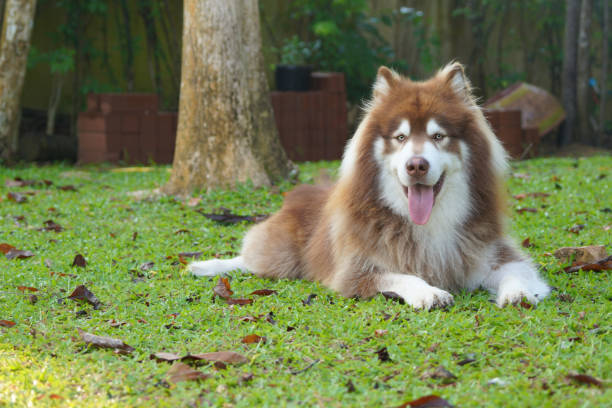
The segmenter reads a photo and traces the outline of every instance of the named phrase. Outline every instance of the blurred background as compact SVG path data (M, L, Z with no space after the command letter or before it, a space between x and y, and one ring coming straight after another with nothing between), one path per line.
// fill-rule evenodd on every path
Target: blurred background
M345 75L347 138L359 119L359 105L369 96L371 84L380 65L390 66L414 79L426 78L450 60L463 62L482 104L513 84L525 82L548 92L576 118L570 137L563 135L562 126L557 126L541 135L540 152L552 152L572 143L610 149L612 123L609 103L603 107L609 88L606 74L610 44L606 19L609 13L607 0L413 0L261 0L259 4L264 60L270 87L275 88L275 68L280 65L307 65L314 71L339 72ZM36 9L21 103L22 113L19 134L21 155L27 160L46 159L34 146L46 135L58 135L68 147L57 148L57 158L76 159L77 121L79 113L87 110L87 95L111 93L152 93L159 96L159 110L177 112L181 77L182 0L38 0ZM578 87L575 104L565 102L563 70L567 46L578 47L573 87ZM564 37L568 26L572 24L578 38L568 42ZM0 0L1 11L6 0ZM578 84L586 84L582 92Z

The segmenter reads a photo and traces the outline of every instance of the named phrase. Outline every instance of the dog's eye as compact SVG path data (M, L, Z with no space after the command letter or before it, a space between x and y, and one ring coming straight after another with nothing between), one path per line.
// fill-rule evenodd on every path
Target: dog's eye
M435 140L441 140L444 136L444 135L440 133L436 133L431 137Z
M396 137L398 141L402 141L406 139L405 138L406 136L402 134L401 134Z

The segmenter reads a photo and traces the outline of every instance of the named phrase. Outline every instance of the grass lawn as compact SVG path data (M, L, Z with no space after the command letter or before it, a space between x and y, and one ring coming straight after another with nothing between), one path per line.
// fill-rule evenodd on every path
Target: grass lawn
M511 195L542 191L551 195L510 198L511 230L520 242L529 237L530 251L555 291L535 308L495 306L486 291L456 294L454 307L423 313L379 296L369 300L346 299L315 283L296 281L271 281L234 273L229 276L235 296L255 299L252 305L232 306L212 294L218 279L197 279L187 274L177 254L202 250L202 258L234 255L249 224L219 225L195 211L212 212L223 206L241 215L268 214L279 208L289 183L272 189L242 188L203 194L195 206L170 198L135 200L126 192L160 187L169 177L168 167L154 167L139 171L109 167L27 166L0 170L0 241L34 253L34 257L10 260L0 254L0 319L16 323L11 327L0 327L0 406L225 406L281 406L392 407L434 393L456 406L595 407L612 406L612 286L609 272L563 273L563 264L547 254L562 246L605 244L610 254L612 238L612 157L603 156L586 159L540 159L516 163L508 183ZM152 352L199 353L233 350L249 358L243 365L228 364L225 370L207 362L195 368L212 376L202 381L169 382L170 363L149 359ZM122 356L112 350L87 347L76 329L120 339L136 350ZM65 298L82 283L103 303L97 308ZM301 181L311 183L320 168L335 169L339 163L302 164ZM53 181L51 186L6 187L5 181L17 178ZM605 382L601 388L567 379L567 374L586 374ZM266 342L246 344L240 340L251 333L266 337ZM50 219L65 229L60 232L39 230ZM441 365L457 378L437 378L432 373ZM256 289L272 289L278 293L263 297L249 294ZM86 267L70 266L78 253L86 257ZM9 191L23 194L27 201L20 203L8 199ZM376 352L385 346L391 361L382 361ZM261 316L257 321L241 321L246 315ZM318 295L307 305L302 302L311 294ZM581 223L585 228L572 232L568 229ZM147 261L155 264L147 270L140 269ZM536 212L516 212L520 208L533 208ZM75 186L76 191L58 189L67 185Z

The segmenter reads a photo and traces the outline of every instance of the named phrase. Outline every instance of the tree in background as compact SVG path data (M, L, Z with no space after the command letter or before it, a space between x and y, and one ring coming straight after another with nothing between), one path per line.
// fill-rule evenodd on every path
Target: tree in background
M249 180L256 186L265 185L288 176L292 168L280 144L268 95L269 90L264 71L261 48L259 12L256 0L233 1L221 0L184 0L182 70L177 141L171 178L164 188L165 193L184 195L195 189L221 187Z
M595 142L594 136L590 122L589 84L590 74L590 39L592 12L593 11L592 0L582 0L581 3L579 22L580 21L577 45L577 76L576 81L578 125L578 134L576 139L588 143Z
M20 105L21 93L24 79L36 4L36 0L6 0L4 7L4 14L0 39L0 160L10 160L16 151L20 112Z

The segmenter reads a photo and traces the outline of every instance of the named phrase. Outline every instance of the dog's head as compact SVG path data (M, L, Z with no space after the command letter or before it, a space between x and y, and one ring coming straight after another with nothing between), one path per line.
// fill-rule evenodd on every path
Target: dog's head
M413 224L422 225L427 223L442 199L456 201L453 206L464 205L465 209L458 217L468 213L476 191L469 184L479 181L472 179L480 172L485 183L490 177L495 181L505 170L506 162L504 150L491 131L472 95L470 84L460 63L451 63L427 81L417 82L405 78L385 67L379 69L373 92L373 97L366 107L366 115L355 136L347 148L342 166L342 174L363 171L368 157L373 158L377 168L380 197L395 212L412 220Z

